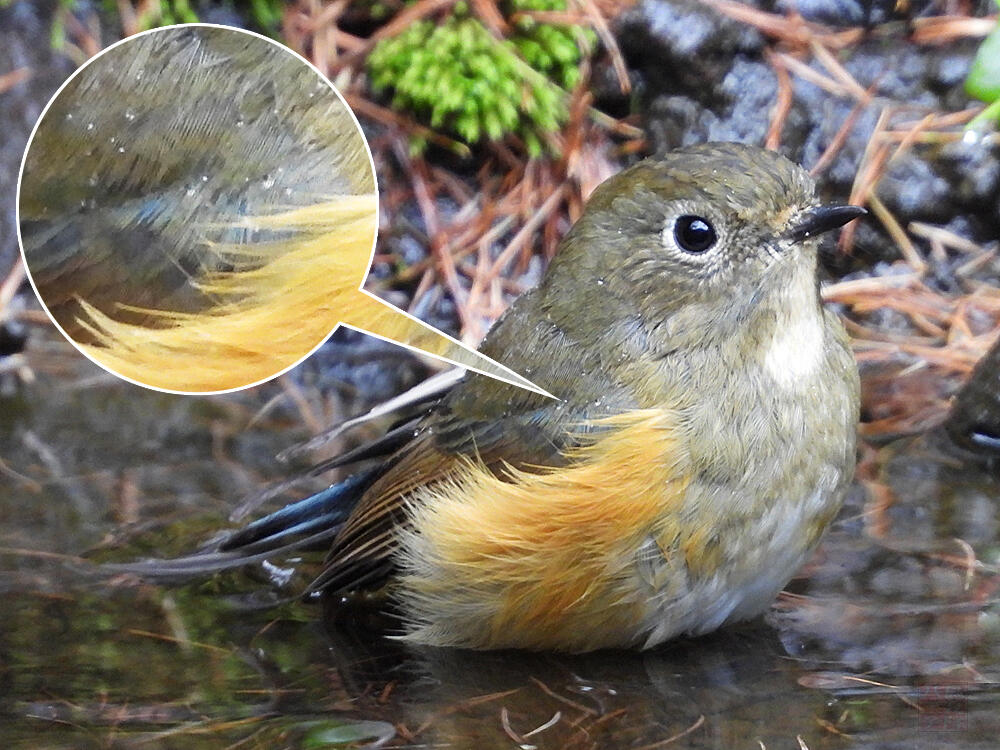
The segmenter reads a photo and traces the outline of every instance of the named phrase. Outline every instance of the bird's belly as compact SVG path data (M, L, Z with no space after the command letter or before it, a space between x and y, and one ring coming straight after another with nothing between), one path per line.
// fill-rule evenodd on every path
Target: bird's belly
M644 634L643 647L652 647L681 634L699 635L710 632L726 624L750 619L766 611L776 596L805 561L825 528L840 507L841 490L824 488L813 491L810 497L777 503L761 516L735 529L727 524L716 530L715 543L726 551L709 565L702 564L697 550L690 551L683 565L661 554L659 559L648 554L640 561L639 570L649 588L641 630Z
M727 623L750 619L765 611L783 587L805 561L839 510L854 469L854 409L849 387L838 395L836 386L828 390L826 401L803 407L792 399L776 410L783 418L770 423L727 423L717 441L729 447L720 463L701 462L702 471L686 488L684 502L678 513L686 522L669 539L656 539L657 556L648 548L639 560L639 571L649 587L644 622L647 648L680 634L705 634ZM820 430L808 427L817 417L823 426Z

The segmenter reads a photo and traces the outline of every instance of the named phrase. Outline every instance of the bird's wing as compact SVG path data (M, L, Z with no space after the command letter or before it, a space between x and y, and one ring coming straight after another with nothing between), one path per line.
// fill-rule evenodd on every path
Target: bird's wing
M381 475L368 487L335 537L323 572L313 584L313 590L342 591L379 584L393 569L398 527L406 522L408 497L415 489L453 478L472 462L502 478L508 469L533 471L567 463L565 450L582 440L592 420L617 415L639 406L633 392L622 384L602 357L602 347L569 332L548 315L545 285L522 295L496 324L482 345L481 352L507 365L560 398L555 399L470 373L451 390L416 427L413 438L387 461Z
M561 450L570 438L569 433L546 417L547 408L543 406L533 412L477 421L437 413L421 426L413 440L395 455L379 478L367 489L334 539L324 570L311 588L335 591L356 589L380 582L393 568L392 553L395 546L396 528L405 521L407 497L413 490L448 478L472 461L482 463L500 476L506 466L516 467L556 465L562 460Z

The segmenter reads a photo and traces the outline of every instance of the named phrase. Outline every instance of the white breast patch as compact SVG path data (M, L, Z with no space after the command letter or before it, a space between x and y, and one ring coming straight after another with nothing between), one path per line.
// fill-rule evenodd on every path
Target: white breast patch
M789 389L795 388L802 379L814 373L823 361L824 345L824 328L821 313L814 306L810 312L794 316L791 321L779 325L766 351L764 363L766 370L780 386Z

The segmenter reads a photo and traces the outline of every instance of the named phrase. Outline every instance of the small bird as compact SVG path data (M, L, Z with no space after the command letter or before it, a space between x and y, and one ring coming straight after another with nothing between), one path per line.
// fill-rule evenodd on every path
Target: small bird
M484 377L468 375L422 413L335 461L339 466L364 460L368 466L314 497L287 507L228 537L214 553L178 562L177 571L225 568L319 540L332 540L323 570L310 589L336 598L367 590L381 590L402 624L402 639L418 644L479 649L515 648L580 652L603 648L650 648L681 634L699 635L762 613L811 552L838 511L854 470L860 383L845 331L834 314L820 306L816 237L866 213L860 207L818 204L812 178L779 154L746 145L715 143L682 148L635 165L600 185L561 245L540 285L517 299L487 335L480 349L558 397L558 401Z

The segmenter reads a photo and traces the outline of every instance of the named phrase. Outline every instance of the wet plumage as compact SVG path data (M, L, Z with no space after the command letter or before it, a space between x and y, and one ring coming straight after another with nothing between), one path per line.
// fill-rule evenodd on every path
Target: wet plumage
M326 564L312 588L335 594L382 587L402 619L406 639L422 644L476 648L515 647L583 651L605 647L651 647L681 633L701 633L760 614L810 553L837 510L853 473L858 399L858 374L841 324L819 304L814 234L842 225L860 211L818 207L809 175L777 154L736 144L711 144L678 150L628 169L600 186L562 245L541 285L518 299L490 332L480 349L561 398L557 401L485 378L468 376L419 416L359 452L369 463L361 474L284 513L233 535L216 555L177 562L175 570L202 570L232 565L307 537L332 540Z

